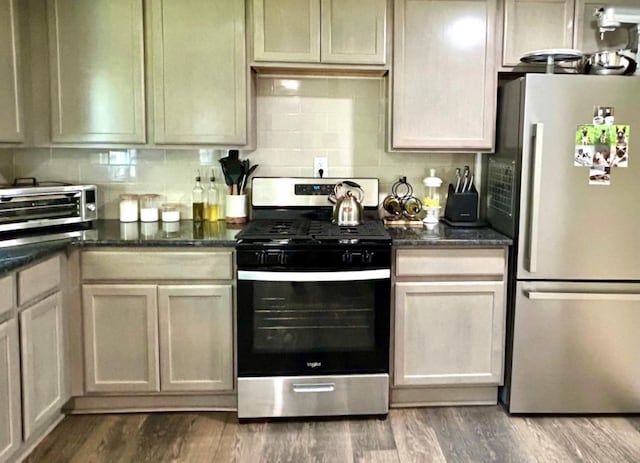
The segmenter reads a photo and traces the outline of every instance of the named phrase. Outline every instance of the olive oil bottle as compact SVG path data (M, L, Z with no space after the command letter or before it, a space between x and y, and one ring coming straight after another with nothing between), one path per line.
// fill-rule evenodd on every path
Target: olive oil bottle
M198 174L195 179L195 185L192 191L192 217L194 222L202 222L204 219L204 190L201 183L201 178L199 170Z

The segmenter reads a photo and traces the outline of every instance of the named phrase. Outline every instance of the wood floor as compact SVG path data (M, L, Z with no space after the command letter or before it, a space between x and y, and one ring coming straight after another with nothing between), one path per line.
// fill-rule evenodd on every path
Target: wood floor
M391 411L386 420L371 418L274 421L239 424L234 413L209 412L93 415L68 416L34 451L26 461L31 463L80 462L278 462L509 462L640 462L640 417L510 417L499 406L402 409Z

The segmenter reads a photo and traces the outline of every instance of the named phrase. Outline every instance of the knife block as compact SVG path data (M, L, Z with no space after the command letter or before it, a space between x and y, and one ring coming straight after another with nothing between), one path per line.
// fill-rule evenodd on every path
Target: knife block
M477 223L478 219L478 193L473 184L470 190L456 193L453 185L449 184L448 190L448 194L445 208L444 217L450 225L454 225L468 226Z

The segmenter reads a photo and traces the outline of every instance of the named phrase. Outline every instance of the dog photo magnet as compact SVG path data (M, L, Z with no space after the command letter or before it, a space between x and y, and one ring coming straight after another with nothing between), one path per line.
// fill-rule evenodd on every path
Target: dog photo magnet
M595 167L595 166L590 169L589 184L592 185L597 185L606 186L610 185L610 167Z

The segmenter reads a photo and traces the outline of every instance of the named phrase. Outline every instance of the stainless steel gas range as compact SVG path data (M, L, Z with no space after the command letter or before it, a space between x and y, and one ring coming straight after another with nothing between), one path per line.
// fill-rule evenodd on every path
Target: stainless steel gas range
M252 220L238 236L237 251L238 283L237 294L238 418L372 414L386 414L388 410L389 371L391 239L377 217L378 179L351 179L365 190L364 206L366 219L362 225L343 227L331 223L331 205L326 198L339 179L284 178L254 178L252 188Z

